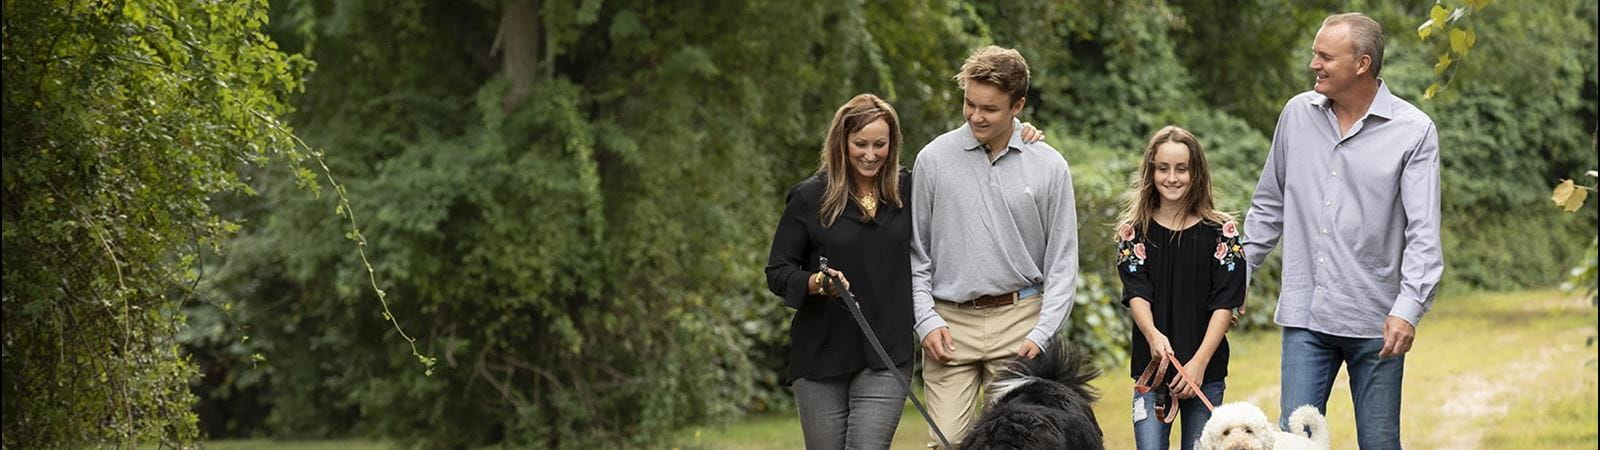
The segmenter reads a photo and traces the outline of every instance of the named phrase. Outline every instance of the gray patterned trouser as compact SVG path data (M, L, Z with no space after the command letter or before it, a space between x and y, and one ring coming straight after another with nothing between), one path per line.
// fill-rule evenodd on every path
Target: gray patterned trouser
M898 425L906 399L905 392L892 373L886 370L865 369L851 376L819 381L801 378L794 381L792 387L796 397L801 424L807 449L885 449L889 448ZM899 368L902 375L909 379L910 363Z

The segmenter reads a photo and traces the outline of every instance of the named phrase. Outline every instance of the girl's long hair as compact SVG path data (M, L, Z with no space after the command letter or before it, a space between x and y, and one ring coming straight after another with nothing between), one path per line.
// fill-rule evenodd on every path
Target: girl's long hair
M898 208L904 207L899 193L900 149L903 139L896 111L890 104L875 95L864 93L854 97L838 109L830 125L819 157L820 161L818 172L826 178L826 185L818 213L819 220L824 227L830 227L841 214L851 195L851 169L849 161L848 139L851 134L859 132L866 126L880 119L884 120L890 129L887 162L875 178L876 194L879 199Z
M1231 215L1216 209L1212 193L1209 167L1201 146L1193 134L1181 127L1169 125L1160 129L1149 138L1140 165L1139 178L1133 181L1125 200L1125 207L1114 230L1119 230L1124 226L1134 226L1142 237L1148 235L1149 224L1163 199L1157 191L1154 179L1155 169L1154 158L1159 147L1167 143L1180 143L1189 149L1190 186L1180 201L1182 210L1216 224L1222 224L1233 219Z

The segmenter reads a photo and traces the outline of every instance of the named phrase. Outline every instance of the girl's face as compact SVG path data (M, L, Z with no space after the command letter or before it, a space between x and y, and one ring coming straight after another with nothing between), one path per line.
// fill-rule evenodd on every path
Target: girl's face
M1176 142L1167 142L1159 145L1151 162L1153 166L1153 182L1163 202L1179 202L1185 197L1191 185L1192 176L1190 164L1190 150L1186 145Z
M867 180L873 179L886 164L890 144L889 127L886 121L880 118L868 124L860 130L847 136L847 145L849 164L855 177Z

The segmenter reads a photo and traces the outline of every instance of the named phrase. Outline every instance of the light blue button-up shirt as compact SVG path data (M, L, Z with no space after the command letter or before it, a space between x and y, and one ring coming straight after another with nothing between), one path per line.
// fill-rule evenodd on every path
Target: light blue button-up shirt
M1382 338L1385 316L1394 315L1416 325L1432 304L1443 269L1440 230L1439 147L1435 125L1425 113L1395 95L1380 81L1379 89L1367 113L1342 136L1329 98L1313 91L1296 95L1283 108L1246 220L1246 256L1252 270L1276 247L1282 247L1282 280L1275 323L1344 337Z
M919 340L947 323L934 311L934 300L964 302L985 295L997 295L1042 285L1041 316L1026 337L1044 350L1070 312L1074 299L1078 266L1077 227L1073 185L1067 160L1046 142L1025 143L1022 138L1020 122L1013 120L1013 132L1006 151L991 163L987 148L974 137L969 124L935 138L917 154L912 196L912 295L916 330Z

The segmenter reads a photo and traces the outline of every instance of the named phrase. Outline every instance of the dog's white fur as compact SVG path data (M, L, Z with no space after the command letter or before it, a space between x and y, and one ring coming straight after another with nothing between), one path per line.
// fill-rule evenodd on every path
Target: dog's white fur
M1289 424L1292 431L1306 430L1308 434L1284 432L1277 429L1257 406L1244 402L1237 402L1223 405L1215 409L1204 428L1195 450L1325 450L1329 448L1328 426L1325 417L1312 405L1298 407L1290 416Z

